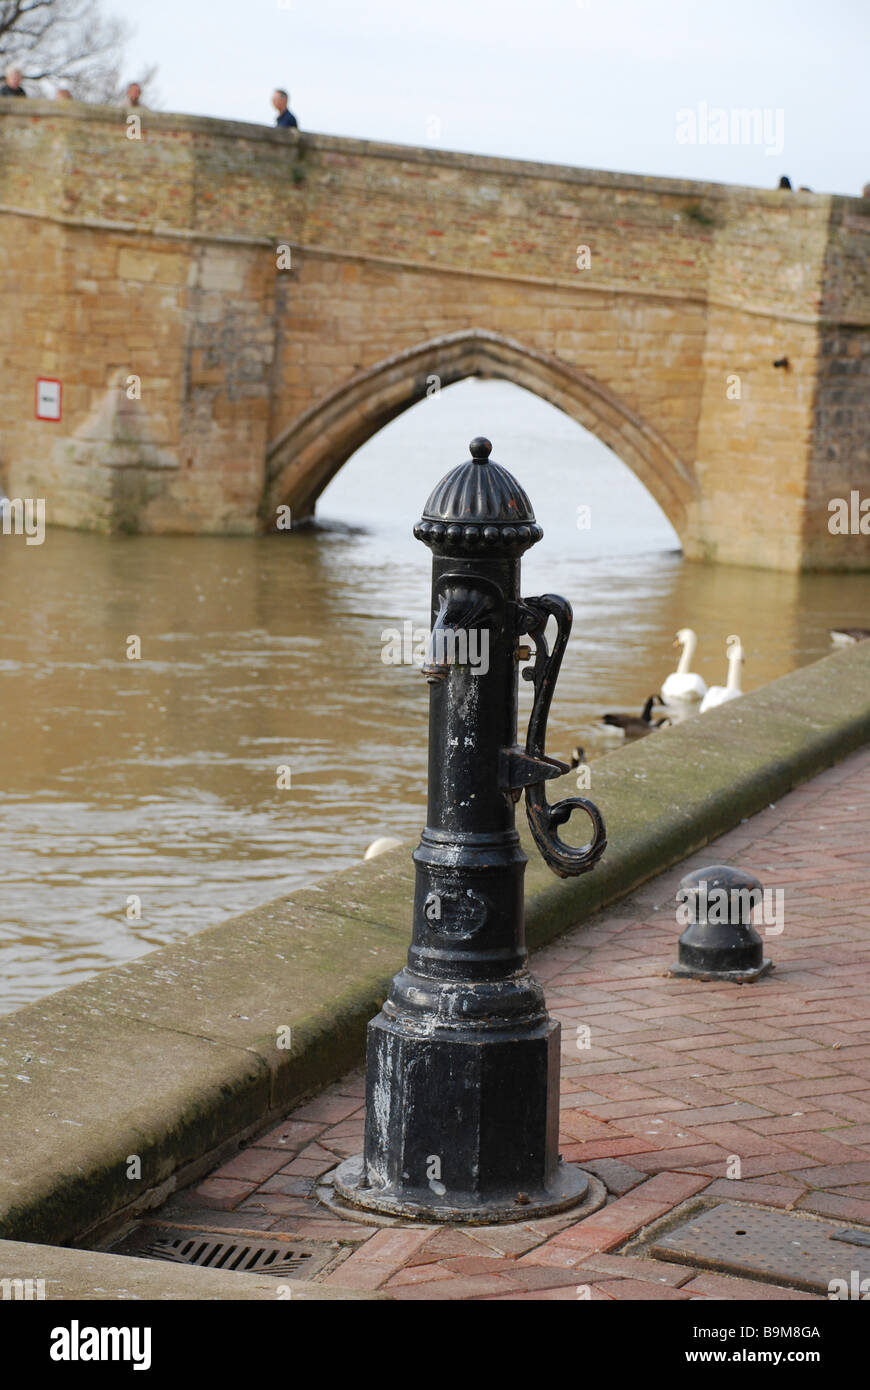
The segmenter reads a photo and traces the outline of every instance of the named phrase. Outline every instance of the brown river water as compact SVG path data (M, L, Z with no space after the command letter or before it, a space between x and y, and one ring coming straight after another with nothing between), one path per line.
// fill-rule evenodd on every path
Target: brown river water
M370 441L338 475L320 501L323 529L254 539L111 537L49 529L40 547L0 534L0 1013L182 937L360 859L379 834L415 840L424 822L427 687L417 668L381 660L388 630L427 625L430 555L410 534L430 490L442 475L466 457L470 437L489 434L495 459L513 471L530 494L546 536L524 560L524 593L563 592L574 604L575 624L552 711L548 752L566 758L579 742L592 762L620 743L597 726L604 710L637 710L677 663L671 643L677 627L692 626L700 639L694 666L711 685L726 682L725 638L736 631L744 645L743 685L748 690L828 653L830 625L867 625L870 620L870 576L797 575L686 563L668 522L636 479L605 447L551 406L505 383L467 381L421 403ZM142 660L127 660L127 638L141 638ZM141 918L128 921L128 899L141 901ZM579 529L577 508L589 507L591 526ZM290 767L290 788L277 786L279 767Z

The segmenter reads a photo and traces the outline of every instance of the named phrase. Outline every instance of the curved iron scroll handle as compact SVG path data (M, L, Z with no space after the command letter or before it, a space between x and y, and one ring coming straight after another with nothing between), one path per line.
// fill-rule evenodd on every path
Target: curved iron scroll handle
M582 797L567 798L551 805L546 800L545 779L525 787L528 820L535 843L548 866L560 877L576 876L593 868L606 848L606 830L600 811L594 803ZM533 681L535 694L527 732L526 753L565 772L569 770L567 766L547 757L545 751L546 729L553 693L572 626L573 615L570 603L560 596L550 594L522 601L521 610L522 631L533 637L535 647L534 665L523 672L525 678ZM568 821L574 808L583 810L591 821L593 832L591 841L580 849L567 845L554 830ZM549 616L555 617L558 631L551 653L548 648L545 631Z

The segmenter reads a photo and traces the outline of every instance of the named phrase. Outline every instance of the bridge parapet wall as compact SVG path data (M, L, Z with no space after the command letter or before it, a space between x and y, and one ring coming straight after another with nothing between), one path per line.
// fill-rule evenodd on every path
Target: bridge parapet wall
M1 479L10 495L43 495L55 523L110 529L246 532L268 523L275 497L305 510L343 461L341 445L380 420L375 402L332 438L330 458L293 455L295 425L358 377L394 370L395 357L460 333L493 333L511 348L489 354L485 368L548 394L625 456L673 519L689 555L795 568L814 557L836 564L821 511L827 493L860 466L867 425L862 404L870 305L863 201L576 169L286 131L200 117L143 111L137 140L122 109L0 100L0 256L6 268L6 321L19 327L3 344ZM609 431L611 405L596 418L587 386L613 399L634 441L649 439L649 453L628 457ZM35 377L63 379L63 419L53 423L32 418ZM729 375L741 378L741 399L726 396ZM400 395L399 410L419 397L419 382ZM771 477L776 481L778 511L771 535ZM789 373L771 365L785 351Z

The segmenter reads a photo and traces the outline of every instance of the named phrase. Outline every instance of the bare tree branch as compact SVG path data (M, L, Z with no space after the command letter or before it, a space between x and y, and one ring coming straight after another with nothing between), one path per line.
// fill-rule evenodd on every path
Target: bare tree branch
M13 64L21 69L26 90L33 96L51 96L57 84L68 86L78 100L112 103L122 100L127 84L123 76L124 47L131 35L130 27L116 18L104 16L100 0L0 0L0 70ZM142 87L143 97L151 107L155 105L153 82L157 69L153 64L146 71L132 74Z

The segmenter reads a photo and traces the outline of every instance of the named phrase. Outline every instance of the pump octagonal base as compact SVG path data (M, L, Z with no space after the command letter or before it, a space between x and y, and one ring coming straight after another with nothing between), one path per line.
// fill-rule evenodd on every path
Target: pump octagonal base
M588 1175L572 1164L560 1163L550 1187L527 1192L498 1194L484 1202L449 1192L440 1193L435 1189L404 1190L402 1196L363 1185L363 1156L357 1155L344 1162L325 1179L332 1187L338 1201L327 1203L333 1210L353 1220L361 1211L412 1221L440 1224L464 1223L486 1225L530 1220L556 1214L587 1202L593 1196Z

